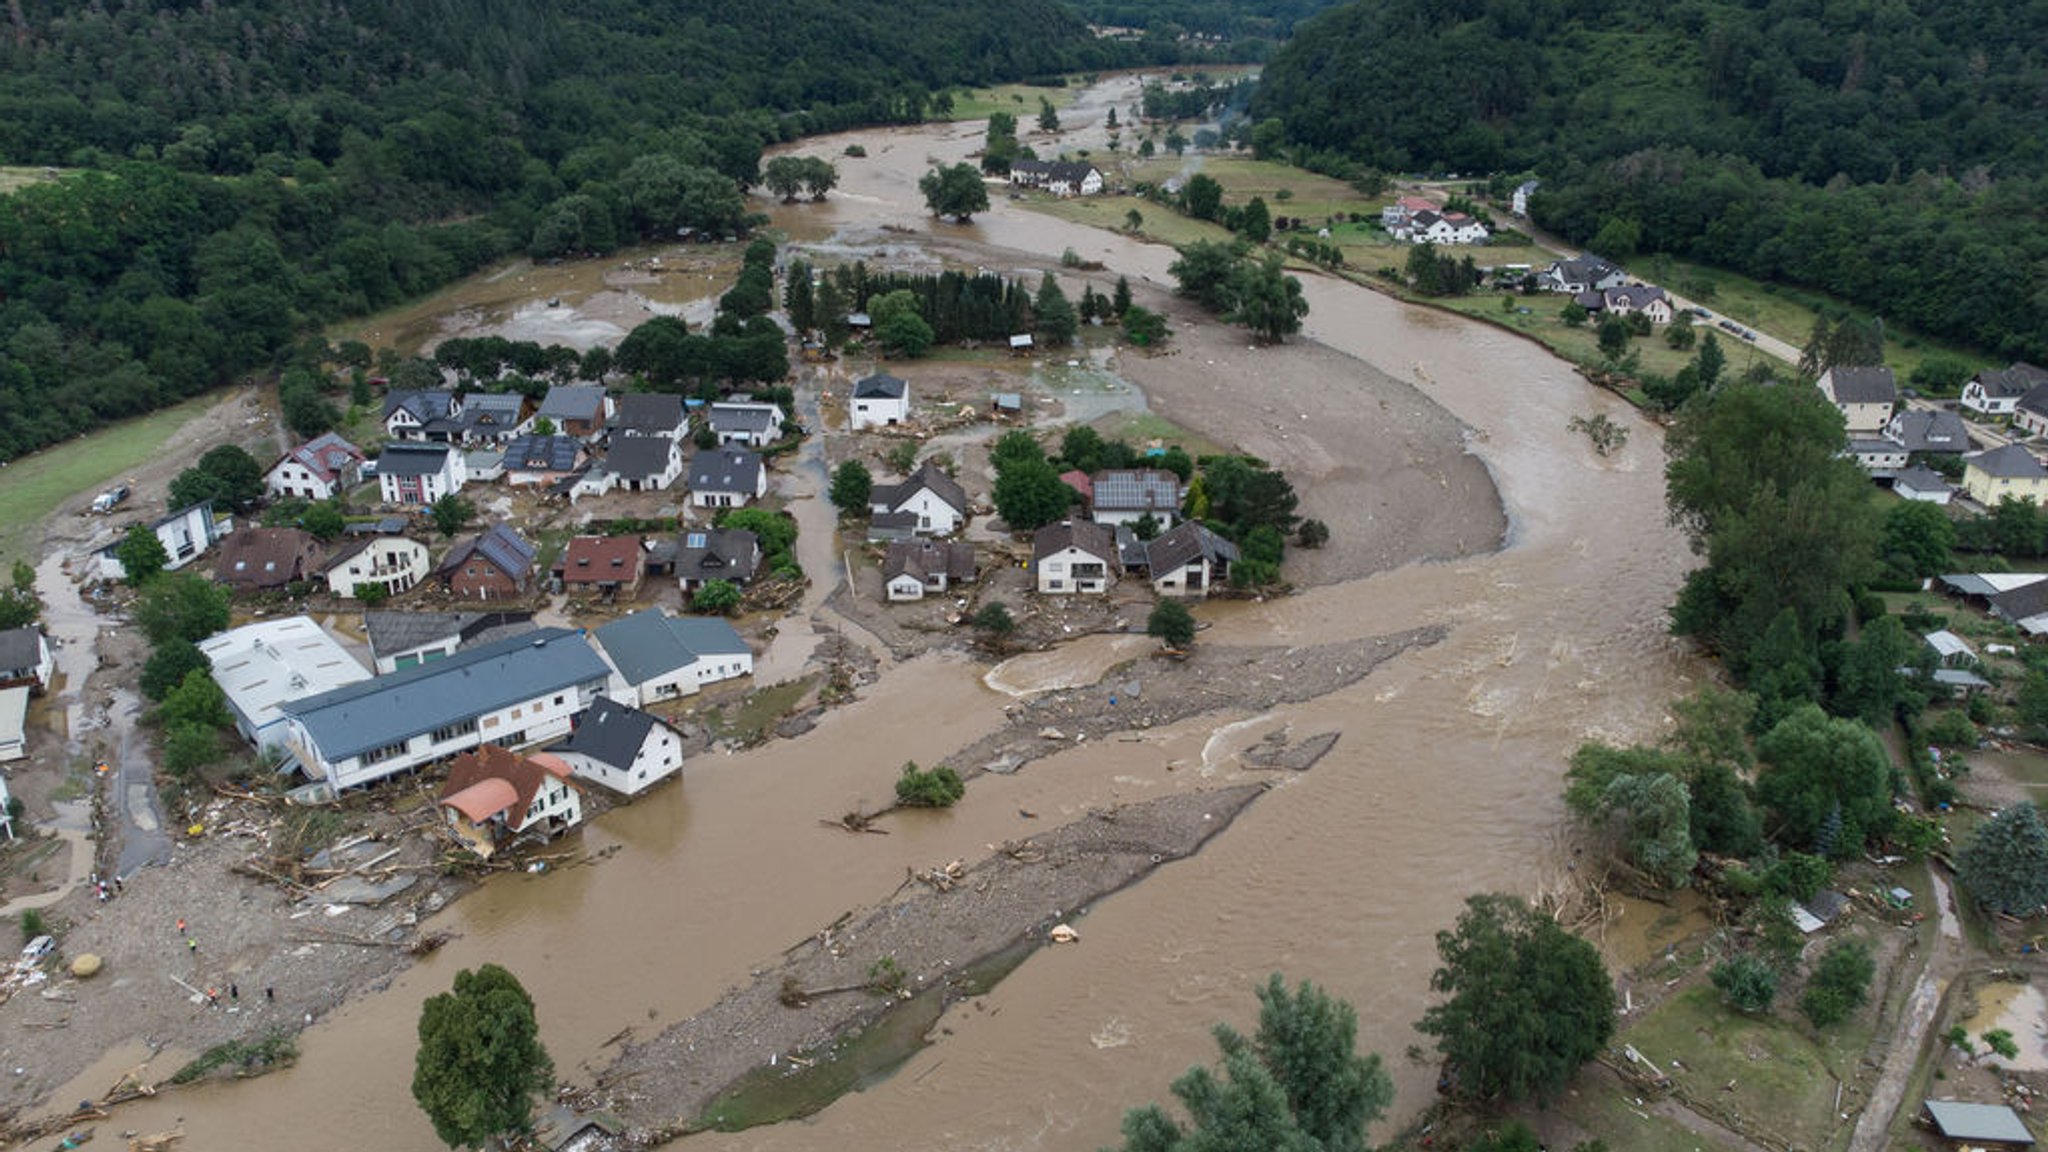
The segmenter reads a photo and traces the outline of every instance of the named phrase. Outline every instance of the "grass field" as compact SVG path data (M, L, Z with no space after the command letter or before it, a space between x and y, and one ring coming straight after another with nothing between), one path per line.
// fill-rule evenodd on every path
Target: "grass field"
M29 185L54 181L63 175L63 170L46 168L39 166L0 166L0 196Z
M1017 117L1020 136L1035 128L1040 98L1049 99L1056 109L1066 108L1074 99L1079 88L1070 83L1067 87L1036 86L1025 84L1008 84L986 89L965 89L953 91L954 108L947 120L960 121L987 119L995 111L1009 112Z
M151 459L161 444L186 422L220 400L218 396L203 396L12 462L0 476L0 555L33 561L40 546L40 524L65 500L80 492L99 488Z

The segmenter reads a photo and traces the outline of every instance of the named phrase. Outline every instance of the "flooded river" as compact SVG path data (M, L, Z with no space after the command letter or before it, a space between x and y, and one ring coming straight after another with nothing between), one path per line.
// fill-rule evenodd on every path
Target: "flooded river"
M1664 613L1688 560L1664 515L1659 433L1534 345L1478 324L1407 306L1341 282L1310 278L1308 335L1416 386L1474 430L1472 448L1496 479L1510 522L1506 548L1472 559L1410 566L1267 603L1206 606L1205 644L1321 643L1443 622L1447 641L1396 660L1339 694L1256 717L1227 710L1175 728L1073 748L1010 777L983 776L958 811L890 818L890 837L844 835L818 821L885 801L896 765L934 762L999 724L1012 693L1101 671L1125 656L1090 648L1005 669L996 692L964 657L925 657L891 668L858 706L832 713L807 737L691 764L681 786L659 791L582 833L586 848L622 847L605 862L549 875L500 877L438 918L458 939L377 994L352 1003L304 1035L299 1066L253 1084L184 1091L117 1117L118 1128L184 1127L194 1149L355 1148L423 1152L440 1147L408 1094L418 1006L463 967L496 960L527 982L560 1073L577 1081L608 1060L607 1038L687 1016L843 912L885 898L910 868L968 857L1101 805L1231 779L1235 750L1278 728L1344 733L1315 771L1288 777L1204 851L1089 912L1080 945L1039 953L987 997L950 1010L938 1041L891 1079L801 1122L685 1142L706 1149L1085 1149L1111 1142L1126 1107L1167 1096L1167 1083L1192 1062L1213 1060L1212 1023L1252 1018L1252 985L1274 970L1320 982L1358 1006L1362 1043L1384 1054L1398 1086L1397 1118L1428 1103L1432 1073L1402 1057L1426 999L1434 936L1473 891L1533 892L1554 869L1564 759L1583 738L1651 736L1695 668L1665 633ZM1039 217L1001 200L969 228L932 225L914 186L929 161L963 157L981 137L979 124L829 137L802 150L831 156L858 139L870 157L845 161L831 204L777 210L798 233L863 253L904 241L884 224L974 239L1051 263L1068 246L1133 278L1166 283L1170 249ZM1246 449L1276 458L1322 436L1329 452L1374 451L1332 425L1275 423ZM1566 423L1598 410L1634 433L1622 451L1602 459ZM1113 92L1085 99L1070 121L1135 100ZM1258 386L1262 354L1246 352L1241 384ZM1177 401L1153 395L1152 407L1173 418Z

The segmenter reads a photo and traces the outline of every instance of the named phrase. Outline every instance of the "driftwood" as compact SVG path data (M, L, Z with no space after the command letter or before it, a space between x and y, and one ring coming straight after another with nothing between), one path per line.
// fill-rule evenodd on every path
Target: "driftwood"
M856 811L847 813L837 820L832 820L820 818L819 823L828 827L833 827L851 833L864 833L888 835L889 830L874 825L874 816L864 814Z

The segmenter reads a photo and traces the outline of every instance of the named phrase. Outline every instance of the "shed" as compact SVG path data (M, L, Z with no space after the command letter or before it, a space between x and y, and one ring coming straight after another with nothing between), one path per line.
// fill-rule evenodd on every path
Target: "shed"
M1935 1129L1944 1139L1960 1143L2006 1147L2030 1147L2036 1142L2019 1116L2009 1106L1970 1103L1950 1100L1929 1100L1924 1103L1925 1110Z

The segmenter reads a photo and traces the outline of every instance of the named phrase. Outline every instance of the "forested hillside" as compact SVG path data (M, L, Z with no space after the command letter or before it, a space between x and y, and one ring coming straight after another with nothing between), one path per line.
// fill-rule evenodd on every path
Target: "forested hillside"
M1132 62L1180 48L1099 42L1056 0L760 0L738 5L696 0L215 0L205 3L9 0L0 24L0 163L90 169L0 198L0 459L278 364L296 336L317 323L386 306L516 251L591 252L693 226L727 233L742 226L741 184L755 181L764 144L853 124L923 120L936 90Z
M1261 44L1284 42L1300 22L1332 5L1336 0L1266 0L1248 3L1244 0L1070 0L1072 6L1089 24L1144 30L1165 37L1184 35L1219 37L1235 41L1244 52L1239 57L1261 55Z
M1829 291L1920 329L2013 355L2048 355L2048 181L2043 175L2048 146L2048 6L2011 0L1854 0L1822 6L1805 1L1622 0L1595 7L1544 0L1361 0L1314 18L1270 61L1253 114L1278 119L1307 162L1330 169L1348 162L1391 170L1538 171L1546 183L1533 208L1537 221L1582 244L1600 238L1613 257L1658 249Z

